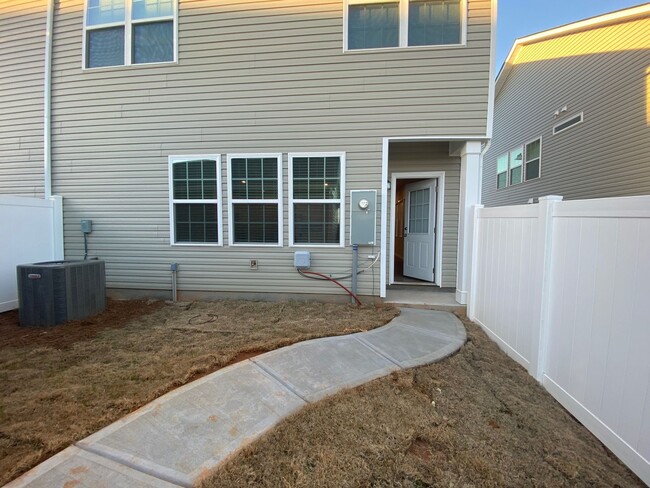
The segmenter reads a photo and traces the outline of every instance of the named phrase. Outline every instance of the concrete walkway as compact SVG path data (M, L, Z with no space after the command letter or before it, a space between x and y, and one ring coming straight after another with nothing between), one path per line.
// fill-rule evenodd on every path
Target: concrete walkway
M116 488L192 486L235 451L247 444L305 405L330 395L344 388L353 387L401 369L435 362L457 351L466 341L466 332L461 322L450 313L406 308L390 324L372 331L337 337L312 340L267 353L223 369L169 393L104 429L68 448L6 486L36 488L73 487Z

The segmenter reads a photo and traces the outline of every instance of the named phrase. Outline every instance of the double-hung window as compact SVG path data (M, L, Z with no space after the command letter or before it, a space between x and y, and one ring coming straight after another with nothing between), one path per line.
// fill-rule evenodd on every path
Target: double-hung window
M86 0L84 43L84 68L90 68L168 62L175 61L176 43L176 0Z
M229 239L230 245L267 245L282 246L282 154L230 154L228 158L228 184L230 208L229 217Z
M509 184L513 185L521 183L523 180L523 173L522 169L523 165L523 146L520 146L510 151L509 156Z
M505 154L498 157L497 162L497 189L500 189L506 187L508 183L508 154Z
M345 153L324 153L322 154L289 154L289 225L290 245L321 245L344 246L345 238L344 233Z
M497 189L504 188L508 186L539 178L541 173L541 137L530 142L515 148L497 158L497 179L496 183Z
M220 156L210 155L198 155L196 156L169 156L170 214L170 242L174 245L221 245L221 195Z
M525 145L525 179L526 181L540 177L541 151L541 139L537 139Z
M466 19L466 0L346 0L346 50L422 46L457 45L463 44Z

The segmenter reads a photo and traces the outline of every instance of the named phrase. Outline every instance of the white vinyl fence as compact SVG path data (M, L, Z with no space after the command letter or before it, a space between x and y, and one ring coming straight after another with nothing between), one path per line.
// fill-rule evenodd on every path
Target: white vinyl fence
M61 197L53 197L49 199L42 199L26 197L0 196L0 227L2 231L0 239L0 312L10 310L18 307L16 268L17 264L22 264L63 259L62 202Z
M477 206L474 210L474 256L468 313L510 356L521 364L566 408L588 428L646 483L650 482L650 196L573 201L561 201L561 196L540 198L540 204L510 207L484 208Z

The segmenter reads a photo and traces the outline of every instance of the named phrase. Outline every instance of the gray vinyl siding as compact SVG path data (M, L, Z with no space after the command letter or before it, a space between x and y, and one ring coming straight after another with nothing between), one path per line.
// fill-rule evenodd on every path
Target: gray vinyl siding
M40 0L3 0L0 4L0 195L43 196L43 100L44 54L46 19L45 1Z
M492 144L484 159L483 184L483 203L489 206L527 203L528 199L551 194L561 195L566 199L594 198L650 194L650 116L648 112L648 66L650 62L650 49L610 51L605 43L599 53L515 65L498 94L495 105L495 118ZM496 191L496 159L509 150L541 135L542 139L541 178ZM639 44L650 33L650 19L628 22L623 39L616 34L616 44ZM556 135L552 133L553 126L584 111L584 122ZM556 118L553 113L566 104L568 111Z
M445 179L443 217L442 270L442 287L456 287L457 267L458 231L460 192L460 157L449 157L449 143L419 142L416 143L392 143L389 152L389 178L395 172L445 171ZM389 240L388 245L388 252L391 253Z
M180 290L295 293L341 293L333 284L303 279L293 270L293 248L288 247L288 152L346 152L345 248L312 248L312 269L334 275L348 273L352 264L349 243L349 190L381 188L382 137L391 136L486 136L489 75L490 1L470 0L468 47L343 53L343 14L341 1L250 1L182 0L179 5L179 64L81 71L83 1L60 0L55 18L53 109L53 193L65 196L64 221L66 259L83 256L83 239L79 229L80 218L94 219L94 231L89 237L90 253L106 259L108 287L168 290L170 283L169 263L178 262ZM228 153L283 152L284 247L229 247L227 231L228 215L226 157ZM224 247L176 247L169 244L168 155L215 154L222 155ZM373 270L360 275L359 292L365 295L379 294L379 262ZM379 252L379 211L376 248L362 248L363 255ZM249 270L249 259L258 259L259 270Z

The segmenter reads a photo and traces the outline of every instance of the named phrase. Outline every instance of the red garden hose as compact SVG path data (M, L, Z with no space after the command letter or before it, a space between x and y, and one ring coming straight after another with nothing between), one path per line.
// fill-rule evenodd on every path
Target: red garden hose
M362 303L356 295L350 290L342 284L334 279L327 276L323 274L316 272L301 270L300 271L301 274L309 274L318 276L334 283L346 291L350 296L354 298L358 305L361 307Z

